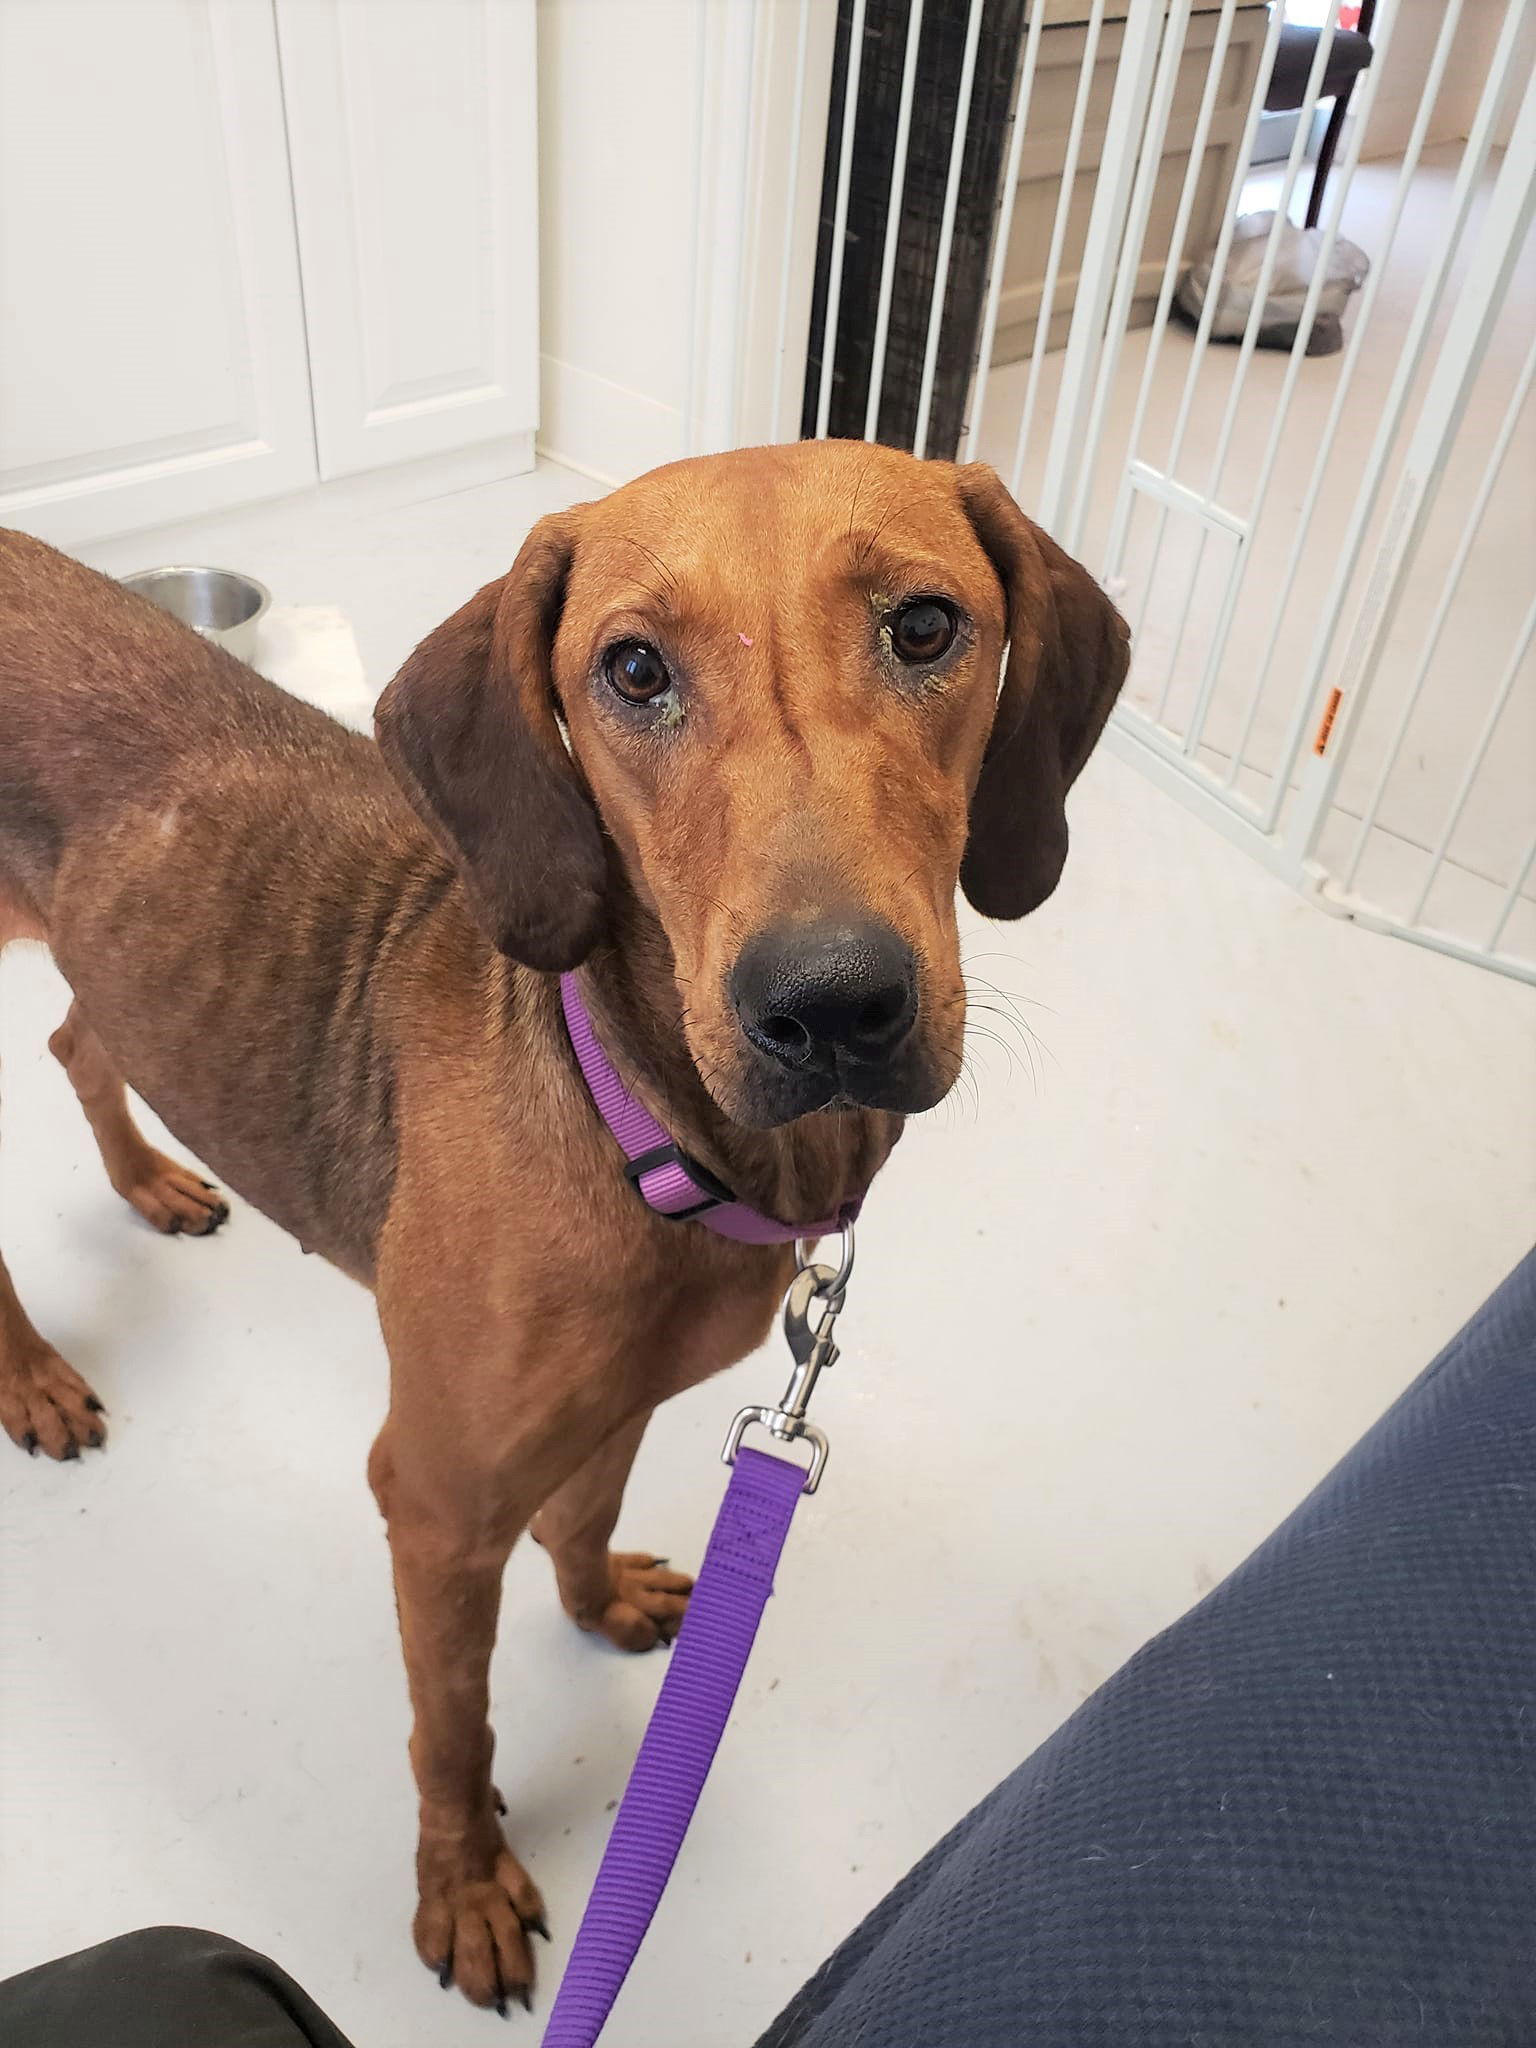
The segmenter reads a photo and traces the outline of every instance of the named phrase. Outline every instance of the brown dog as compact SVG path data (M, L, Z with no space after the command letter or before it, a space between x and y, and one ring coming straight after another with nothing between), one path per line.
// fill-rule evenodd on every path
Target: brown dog
M540 1896L503 1841L492 1780L487 1676L505 1560L525 1527L547 1546L567 1612L623 1649L644 1651L677 1630L690 1581L607 1546L649 1411L760 1343L793 1267L789 1248L738 1245L645 1208L575 1066L551 974L575 966L605 1047L678 1142L747 1201L792 1224L862 1195L909 1114L938 1102L960 1071L964 1006L954 907L956 880L983 914L1019 918L1051 893L1066 855L1065 795L1097 738L1127 667L1127 629L1091 579L1021 515L994 475L855 443L810 443L676 464L534 528L513 566L418 647L379 703L377 748L298 703L113 583L22 535L0 535L0 936L45 940L76 998L52 1044L80 1095L114 1186L160 1230L208 1233L227 1213L215 1191L149 1147L129 1119L124 1077L231 1187L376 1293L393 1378L369 1474L388 1528L414 1719L411 1756L420 1796L418 1953L481 2005L528 1997ZM101 1405L27 1320L0 1264L0 1422L19 1445L64 1458L103 1441Z

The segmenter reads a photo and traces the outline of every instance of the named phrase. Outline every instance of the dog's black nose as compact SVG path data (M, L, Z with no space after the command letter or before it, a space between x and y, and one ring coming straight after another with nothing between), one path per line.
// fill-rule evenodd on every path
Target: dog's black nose
M747 1039L762 1053L786 1069L832 1068L842 1061L873 1063L887 1060L909 1035L917 1015L916 967L912 952L890 927L872 922L784 928L761 933L744 948L730 977L730 993Z

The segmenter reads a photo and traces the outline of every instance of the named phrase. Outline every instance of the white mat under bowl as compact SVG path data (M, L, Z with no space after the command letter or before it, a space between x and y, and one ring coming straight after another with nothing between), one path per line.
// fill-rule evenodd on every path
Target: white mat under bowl
M260 623L254 666L269 679L353 729L371 733L374 701L351 625L338 606L273 606Z

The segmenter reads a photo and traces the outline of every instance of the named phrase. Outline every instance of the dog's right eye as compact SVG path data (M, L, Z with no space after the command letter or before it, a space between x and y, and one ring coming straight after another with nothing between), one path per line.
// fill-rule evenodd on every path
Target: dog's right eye
M956 615L948 603L937 598L921 597L908 602L890 616L889 625L891 647L899 660L909 665L924 665L940 659L954 643L957 633Z
M650 643L627 639L608 649L603 661L603 675L610 688L625 701L635 704L648 704L662 696L671 686L672 679L661 653Z

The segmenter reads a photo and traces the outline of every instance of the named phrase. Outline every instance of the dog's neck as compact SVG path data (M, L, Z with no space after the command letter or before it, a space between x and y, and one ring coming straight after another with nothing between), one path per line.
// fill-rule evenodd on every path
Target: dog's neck
M708 1092L688 1050L683 1028L682 1005L671 949L656 919L633 903L610 927L610 937L581 970L581 989L603 1047L625 1081L680 1146L754 1208L789 1223L835 1214L846 1202L861 1200L902 1131L902 1117L877 1111L817 1112L768 1132L750 1129L729 1120Z

